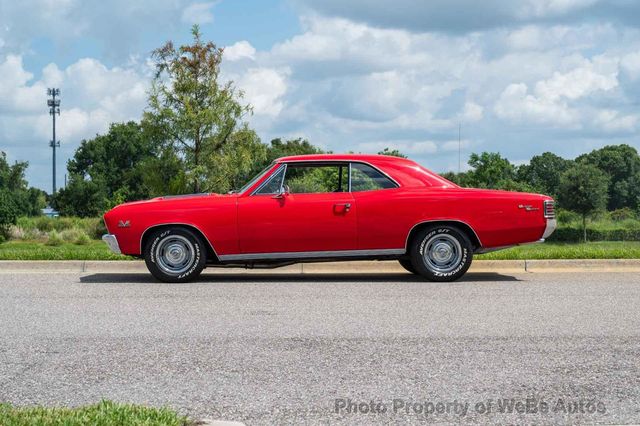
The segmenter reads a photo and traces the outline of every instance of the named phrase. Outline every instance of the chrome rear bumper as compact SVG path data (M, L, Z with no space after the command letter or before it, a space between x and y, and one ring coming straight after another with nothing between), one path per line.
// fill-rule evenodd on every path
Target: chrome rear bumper
M121 254L121 252L116 236L112 234L106 234L102 236L102 240L107 244L112 252L116 254Z
M543 239L543 240L547 238L554 232L557 227L557 223L556 219L547 219L546 227L544 232L541 238Z

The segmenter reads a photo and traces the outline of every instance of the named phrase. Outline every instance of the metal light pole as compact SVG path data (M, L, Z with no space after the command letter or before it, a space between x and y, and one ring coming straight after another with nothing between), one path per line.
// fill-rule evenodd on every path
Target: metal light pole
M56 138L56 114L60 115L60 99L56 99L60 94L60 90L57 88L48 88L47 93L51 98L47 100L47 104L49 107L49 113L52 117L52 132L53 136L50 142L50 146L53 150L53 159L52 157L53 164L52 195L55 195L56 191L56 148L60 146L60 142Z

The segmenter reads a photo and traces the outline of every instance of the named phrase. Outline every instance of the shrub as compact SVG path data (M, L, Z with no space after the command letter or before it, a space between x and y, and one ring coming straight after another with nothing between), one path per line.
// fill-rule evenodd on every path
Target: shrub
M102 218L92 218L90 219L84 219L85 223L84 230L90 238L95 239L100 239L103 235L107 233L106 227Z
M91 243L91 239L90 238L86 233L82 232L76 239L74 242L74 244L79 245L87 245Z
M636 219L637 217L634 211L628 207L625 207L620 209L610 212L610 216L611 220L618 222L623 221L630 219Z
M9 227L16 224L18 215L18 209L11 194L5 190L0 190L0 243L9 238Z
M562 209L558 208L560 209L557 209L557 218L559 223L562 224L576 223L581 220L581 218L579 214L568 210Z
M42 217L38 217L35 221L35 227L39 230L43 232L49 232L53 230L54 229L53 218L51 218L44 216L40 216Z
M46 243L45 244L49 246L58 246L63 245L64 241L61 236L57 231L53 230L48 235L48 239Z
M70 243L76 241L83 232L84 231L74 228L71 229L66 229L61 232L60 231L60 236L64 242L66 242Z
M59 232L66 230L69 230L75 228L76 222L77 221L73 219L75 218L65 217L60 217L58 218L52 219L54 229Z

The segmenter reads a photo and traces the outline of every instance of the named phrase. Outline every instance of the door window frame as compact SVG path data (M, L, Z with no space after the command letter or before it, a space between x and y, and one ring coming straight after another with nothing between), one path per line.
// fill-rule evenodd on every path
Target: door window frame
M339 193L353 193L352 188L352 165L356 163L365 165L370 167L392 182L396 186L393 188L380 188L363 191L355 191L357 192L378 191L383 190L396 189L402 187L399 183L389 175L375 166L365 161L340 160L318 161L299 160L299 161L294 160L278 164L280 165L275 168L269 177L256 187L256 189L251 192L250 196L271 196L278 193L266 193L262 194L258 193L263 187L267 185L284 169L280 190L281 192L285 183L287 168L289 164L316 166L346 166L348 175L348 189ZM315 194L324 194L322 193L302 193L296 195ZM330 193L334 192L326 192Z

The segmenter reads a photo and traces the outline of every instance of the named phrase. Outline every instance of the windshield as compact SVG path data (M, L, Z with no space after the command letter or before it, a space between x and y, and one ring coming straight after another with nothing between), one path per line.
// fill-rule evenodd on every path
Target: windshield
M252 186L259 180L272 168L275 163L276 162L272 162L271 164L264 169L259 173L252 179L241 188L237 190L230 191L230 193L242 193L244 192Z

